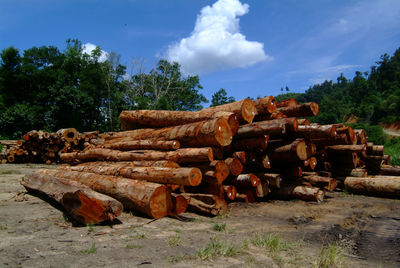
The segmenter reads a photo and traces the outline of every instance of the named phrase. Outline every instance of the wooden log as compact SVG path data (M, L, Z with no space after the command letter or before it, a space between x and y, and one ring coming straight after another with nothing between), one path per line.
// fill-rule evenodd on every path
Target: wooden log
M216 183L221 183L228 177L230 172L229 167L224 161L218 160L214 160L208 163L193 163L185 164L190 167L195 167L199 168L205 177L212 177L210 178L205 178L206 181L210 179L212 181ZM217 181L214 180L216 179Z
M356 168L352 169L344 168L340 168L342 169L337 169L333 170L334 175L338 177L348 177L346 176L355 177L367 177L368 175L368 173L366 169L364 168Z
M274 112L270 114L257 115L254 120L255 121L265 121L269 120L280 119L287 118L287 116L280 112Z
M170 213L168 214L173 215L178 215L184 213L187 209L190 200L186 198L182 195L181 194L171 193L172 203L172 209Z
M57 134L64 140L68 142L74 142L78 137L78 133L76 129L74 128L65 128L57 131Z
M247 153L244 151L236 151L238 152L233 152L233 156L238 159L239 159L242 164L245 165L247 162Z
M225 214L228 210L227 204L225 200L217 196L208 194L186 193L181 193L185 198L189 199L188 211L197 212L202 214L214 216L221 215Z
M236 176L237 176L242 173L244 167L243 166L243 165L239 159L240 158L234 157L230 157L232 158L227 158L225 159L225 163L228 165L229 169L231 175Z
M248 188L255 187L259 184L261 183L260 179L255 175L251 173L247 174L241 174L237 176L234 177L230 177L227 179L227 183L235 186L238 188Z
M364 161L369 174L371 174L376 175L380 173L382 164L383 164L384 160L383 161L383 156L379 156L369 155L368 156L363 158L363 162Z
M179 141L165 141L143 140L133 140L131 141L125 141L102 144L97 146L98 148L102 148L120 150L124 151L133 150L147 149L156 150L175 150L180 148L180 144Z
M100 166L98 165L107 166L114 166L123 167L127 166L136 167L154 167L175 168L179 168L180 166L176 162L164 160L159 160L161 161L127 161L113 162L109 161L89 162L85 162L78 165L81 166Z
M122 167L117 165L115 166L103 166L100 161L99 166L65 166L59 167L65 170L68 170L82 172L89 172L98 174L102 175L106 175L119 176L131 179L139 180L143 180L152 182L164 184L174 184L181 185L196 186L200 184L202 179L202 175L201 171L197 168L175 168L153 167L140 167L124 166Z
M96 224L105 221L114 219L120 215L123 209L123 205L118 201L106 195L95 192L85 185L74 181L54 176L38 173L33 173L23 178L21 184L29 191L39 192L39 193L44 194L60 204L70 216L80 223L85 224Z
M332 153L328 153L328 160L334 169L339 169L348 168L353 169L358 167L359 159L357 153L351 152L353 153L334 153L330 152Z
M254 203L256 199L256 197L254 188L250 189L237 189L237 193L235 201L243 202L248 203Z
M171 198L167 193L167 186L141 180L133 180L120 177L73 171L69 171L62 169L57 170L53 169L42 169L37 171L37 173L74 180L89 186L93 190L110 196L121 202L125 208L140 212L152 218L160 218L166 216L168 213L168 204Z
M235 113L238 117L240 121L244 121L250 123L252 122L255 115L257 115L257 110L253 102L249 99L244 99L242 100L217 106L207 108L201 111L223 111Z
M178 111L156 110L132 110L130 111L122 111L120 115L121 125L121 130L128 130L140 128L151 127L157 128L175 126L191 123L212 119L217 118L226 118L234 134L239 126L238 116L235 113L223 111L204 110L195 112L189 111Z
M266 150L267 148L269 137L268 135L264 135L262 136L249 138L245 138L241 139L234 138L231 145L232 146L232 150L237 151L255 151L262 152Z
M311 124L309 120L305 118L301 119L297 119L298 123L298 125L305 125L310 126Z
M185 148L167 152L161 151L144 150L123 152L114 150L98 148L94 149L89 149L85 151L79 152L64 153L60 154L60 159L66 162L89 161L97 161L101 160L112 161L151 161L167 160L179 163L208 162L213 160L213 148L205 147L203 148Z
M384 155L383 158L384 162L382 162L386 165L390 165L391 161L391 156L389 155Z
M275 100L273 96L267 96L269 97L260 98L253 100L253 102L257 110L257 115L260 115L271 114L275 112L276 112L276 107Z
M368 149L367 148L364 143L363 145L335 145L327 146L327 152L328 154L337 153L353 153L351 152L359 153L364 152Z
M255 193L256 197L262 198L267 196L271 191L269 188L268 182L264 181L261 181L255 188Z
M382 145L373 145L373 143L367 143L366 150L367 155L384 156L384 146Z
M279 120L262 121L244 125L240 126L236 135L235 138L247 138L261 136L265 135L274 136L279 136L286 133L286 123L281 119L277 119Z
M267 182L269 188L274 188L279 189L282 182L282 178L281 178L280 174L268 173L256 173L255 175L263 182Z
M310 139L312 139L314 143L315 143L314 139L327 138L333 138L336 134L336 126L334 125L325 125L311 124L310 126L304 125L299 125L296 133L294 134L298 137L302 137Z
M327 190L331 192L335 190L338 184L338 183L335 179L327 177L320 176L314 175L310 175L312 176L306 176L302 177L302 179L314 186Z
M284 200L291 199L298 199L306 201L313 201L322 202L324 199L325 195L324 191L316 187L299 186L293 185L288 185L284 186L280 186L282 187L280 189L276 189L271 192L273 198L284 199Z
M357 144L365 144L367 141L367 135L364 129L357 129L353 130L355 131L357 142Z
M253 152L246 152L246 158L247 156L246 165L246 170L250 170L254 171L255 170L260 171L258 170L263 170L271 168L271 162L268 155L266 154L260 154Z
M309 102L311 103L306 103L294 106L289 106L277 108L277 112L278 111L284 114L289 117L306 117L315 116L317 115L319 110L319 106L318 104L314 102Z
M346 177L344 182L345 186L350 192L360 194L376 196L396 198L400 198L400 177L396 176L374 176L370 177L362 177L364 178L356 177Z
M270 158L272 162L289 163L297 162L308 159L307 158L306 142L302 139L296 139L296 140L288 144L274 148L268 153Z
M382 165L380 169L380 175L395 176L400 176L400 167L398 166Z
M296 100L292 98L290 99L288 99L276 102L276 106L277 108L288 107L293 107L298 105L298 104L297 100Z
M231 185L223 185L223 188L225 193L225 197L230 200L234 200L236 198L237 190L235 186Z

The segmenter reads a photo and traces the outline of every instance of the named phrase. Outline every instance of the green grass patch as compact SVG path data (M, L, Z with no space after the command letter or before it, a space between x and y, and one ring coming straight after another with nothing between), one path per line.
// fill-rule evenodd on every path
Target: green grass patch
M18 170L6 169L4 170L0 170L0 175L15 174L20 174L22 173Z
M228 257L234 256L240 253L241 249L235 246L228 242L216 240L218 239L214 237L211 240L206 246L198 250L197 255L201 260L203 260L214 257L219 256L230 256Z
M331 244L329 244L323 247L320 252L319 257L318 255L317 267L322 268L326 268L331 267L329 268L338 267L342 267L343 263L343 259L345 251L342 247L335 243Z
M287 251L288 250L293 248L294 244L287 241L281 238L276 234L261 233L257 233L253 239L251 240L252 244L259 247L263 247L273 252Z
M131 237L141 239L143 239L147 237L145 231L141 229L137 230L136 230L129 234L130 236Z
M225 231L226 227L226 223L222 223L222 224L215 223L212 228L215 232L216 231L220 232Z
M94 224L93 223L88 223L87 225L89 233L90 232L94 232Z
M126 244L125 249L139 249L143 247L144 246L140 245L128 244L130 243Z
M92 243L90 248L86 250L82 250L81 253L88 254L93 254L97 252L97 249L95 244L94 242Z
M386 141L385 146L385 154L387 154L391 156L391 165L400 165L400 137L396 137L398 138L392 138Z
M168 241L168 245L172 247L177 246L179 246L181 242L181 237L179 235L176 235L169 237Z

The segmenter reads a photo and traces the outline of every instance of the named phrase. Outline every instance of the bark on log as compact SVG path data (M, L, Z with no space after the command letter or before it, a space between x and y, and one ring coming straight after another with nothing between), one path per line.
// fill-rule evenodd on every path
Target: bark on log
M235 177L230 177L227 179L227 183L235 186L238 188L248 188L255 187L262 182L260 180L256 175L249 173L251 174L241 174Z
M227 204L225 200L216 196L207 194L185 193L181 194L189 200L188 211L197 212L203 214L214 216L221 215L225 214L228 210Z
M182 195L181 194L171 193L172 205L172 209L170 213L170 214L174 215L178 215L184 213L187 209L190 200L186 198Z
M248 138L238 139L234 138L231 145L233 150L236 151L257 151L262 152L266 150L267 148L269 137L268 135L264 135L259 137Z
M123 152L115 150L97 148L95 149L91 149L80 152L64 153L60 155L61 160L72 163L79 161L97 161L101 160L114 161L152 161L167 160L179 163L205 162L213 160L213 152L212 148L203 147L205 148L186 148L168 152L160 151L144 150Z
M120 115L121 125L121 130L127 130L139 128L150 127L158 128L165 127L176 126L191 123L212 119L217 118L225 118L228 122L234 134L239 126L238 118L236 114L231 112L206 110L193 112L191 111L178 111L156 110L133 110L131 111L122 111Z
M356 129L354 130L356 134L357 144L365 144L367 141L367 135L364 129Z
M248 203L253 203L255 202L256 194L255 196L255 191L252 187L252 189L238 189L237 192L238 190L235 201L243 202Z
M311 183L311 185L318 187L322 189L325 189L331 192L335 190L338 184L338 182L334 179L333 178L318 176L314 175L312 176L304 176L303 179L304 180L310 183Z
M276 102L276 106L277 108L288 107L293 107L298 105L298 104L297 100L296 100L292 98L290 99L288 99Z
M236 135L235 134L235 138L247 138L261 136L265 135L274 136L280 136L286 133L286 122L283 121L283 119L276 119L278 120L262 121L253 123L240 126Z
M363 160L365 163L369 174L371 174L376 175L380 173L381 167L384 161L383 158L383 156L377 156L369 155L365 158L363 158Z
M200 184L202 179L202 175L201 171L197 168L175 168L153 167L135 167L127 166L123 167L119 166L103 166L100 161L100 164L96 166L62 166L61 169L82 172L87 172L94 173L102 175L106 175L119 176L131 179L148 181L163 184L174 184L181 185L196 186Z
M239 159L235 157L233 157L225 159L225 163L228 165L229 169L231 175L236 176L237 176L242 173L244 167Z
M175 150L180 148L180 143L177 141L165 141L143 140L134 140L132 141L123 141L111 143L107 143L100 145L96 146L99 148L102 148L120 150L124 151L135 150L145 149L156 150Z
M212 177L212 181L215 181L214 177L215 178L216 178L219 183L221 183L228 177L230 172L229 167L224 161L218 160L214 160L209 163L200 163L202 164L196 163L191 163L186 165L190 167L195 167L199 168L205 177ZM209 178L205 178L207 182L207 180Z
M262 198L266 196L271 192L269 188L268 182L264 181L262 181L256 186L255 191L255 193L256 197Z
M380 169L380 175L398 176L400 176L400 167L396 166L398 167L387 165L382 165Z
M262 121L272 120L276 119L280 119L287 118L287 116L280 112L274 112L271 114L257 115L254 120L255 122Z
M352 169L357 168L359 163L359 159L357 155L357 153L334 153L330 152L329 154L328 152L328 160L331 164L334 169L340 169L347 168Z
M106 195L95 192L85 185L77 182L55 176L37 173L33 173L23 178L21 184L29 191L38 192L44 194L59 203L66 211L70 215L78 222L84 224L96 224L108 220L112 220L120 215L123 209L122 203Z
M367 147L364 145L333 145L331 146L327 146L327 150L328 154L331 153L351 153L353 152L358 153L365 152Z
M297 119L298 123L298 125L305 125L310 126L311 125L309 120L305 118L301 119Z
M282 178L281 178L280 174L266 173L256 173L255 175L263 182L268 182L268 186L271 188L274 188L279 189L282 182Z
M336 134L336 126L334 125L325 125L311 124L310 126L304 125L302 125L298 126L298 129L295 135L298 137L302 137L310 139L331 138L333 138Z
M210 107L201 111L201 112L206 111L223 111L235 113L239 118L239 121L245 121L249 123L253 121L254 116L257 115L257 110L253 102L249 99L244 99L239 101L238 101L213 107Z
M293 185L286 185L288 186L283 186L279 189L274 190L270 193L272 194L274 198L285 199L283 200L292 199L298 199L306 201L313 201L322 202L324 199L325 195L324 191L316 187L299 186Z
M306 103L294 106L292 106L277 108L277 112L278 111L284 114L289 117L305 117L316 116L318 113L319 109L319 105L314 102L310 102L312 103Z
M120 177L95 174L91 173L71 171L61 170L47 170L43 169L36 172L43 174L74 180L89 186L93 190L110 196L121 202L125 208L140 212L152 218L160 218L166 216L168 212L168 204L171 198L167 193L167 188L166 186L150 182L138 180L127 179Z
M384 146L382 145L373 145L373 143L367 143L366 150L367 155L382 156L384 156Z
M333 172L335 176L344 177L350 176L351 177L367 177L368 175L368 174L367 170L363 168L358 168L352 169L340 168L342 169L337 169L333 170Z
M306 142L302 139L297 139L291 143L276 148L272 148L272 150L269 154L270 158L273 163L275 162L286 163L293 163L308 159L307 158Z
M396 176L373 176L371 177L366 177L362 178L358 177L346 177L344 182L345 186L349 191L354 193L367 195L387 197L396 198L400 198L400 177Z
M236 151L238 152L234 152L233 155L235 158L239 159L242 164L245 165L246 165L247 161L247 153L244 151Z
M91 162L87 162L79 164L79 166L100 166L98 165L106 166L127 167L125 166L138 167L154 167L175 168L179 168L180 166L176 162L164 160L159 160L161 161L129 161L111 162L105 161Z
M257 114L260 115L271 114L275 112L276 112L276 107L275 100L273 96L269 96L267 97L261 98L253 100L253 102L257 110Z

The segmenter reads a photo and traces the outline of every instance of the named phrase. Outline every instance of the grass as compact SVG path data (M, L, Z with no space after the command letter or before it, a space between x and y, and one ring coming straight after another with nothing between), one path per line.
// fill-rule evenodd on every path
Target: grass
M87 224L88 230L89 232L93 232L94 230L94 224L90 223Z
M343 262L344 250L344 249L337 244L336 243L332 243L327 245L322 248L318 257L317 263L317 267L321 268L336 267L342 267Z
M125 247L127 249L139 249L143 247L144 246L131 244L128 243Z
M257 233L255 237L251 240L252 244L259 247L263 247L271 251L271 252L275 252L286 251L293 248L294 244L287 241L281 238L276 234Z
M226 242L218 241L215 237L211 239L211 241L206 246L198 250L197 255L201 260L206 260L206 259L218 256L234 256L240 253L241 249L235 246L228 242Z
M92 243L90 248L86 250L82 250L81 253L88 254L93 254L97 252L97 249L95 244L94 242Z
M168 245L172 247L177 246L179 246L181 241L181 237L179 235L176 235L169 237L168 241Z
M385 154L391 155L391 165L400 165L400 137L396 138L393 138L385 142Z
M0 175L13 174L20 174L22 173L18 170L13 170L8 169L4 170L0 170Z
M140 229L138 230L136 230L131 233L130 232L130 237L141 239L142 239L146 238L146 234L144 230Z
M226 227L226 223L222 223L222 224L215 223L212 228L215 232L216 231L220 232L225 231Z

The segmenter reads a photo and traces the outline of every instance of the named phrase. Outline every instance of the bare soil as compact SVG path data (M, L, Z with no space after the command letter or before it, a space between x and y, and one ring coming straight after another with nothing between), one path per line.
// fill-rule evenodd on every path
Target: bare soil
M129 212L124 212L117 221L101 225L89 226L78 226L72 223L55 204L47 203L44 198L27 194L19 183L22 177L44 166L36 165L0 165L0 267L179 267L322 267L322 258L327 256L320 250L333 244L341 251L332 253L332 258L337 257L332 267L400 267L400 200L353 195L340 192L328 193L328 200L319 204L296 200L290 201L276 201L266 200L254 204L230 203L230 212L224 216L211 218L191 213L185 213L179 218L165 218L154 220ZM273 243L261 245L256 241L257 237L268 234L277 235Z

